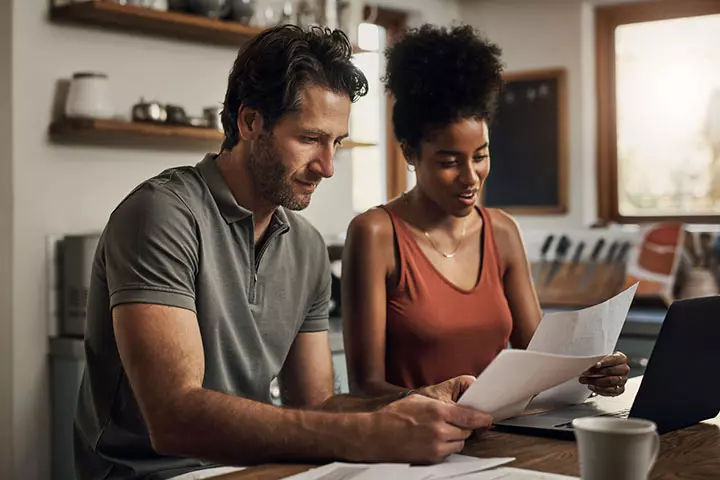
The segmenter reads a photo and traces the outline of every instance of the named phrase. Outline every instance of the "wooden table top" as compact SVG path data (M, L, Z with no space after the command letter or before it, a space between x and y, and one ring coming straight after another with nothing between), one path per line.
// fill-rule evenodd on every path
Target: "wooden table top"
M650 477L651 480L669 480L720 479L720 416L687 428L667 433L661 436L661 452ZM559 474L579 476L579 465L575 441L503 433L491 430L469 440L462 454L480 457L516 457L515 461L506 466ZM292 465L273 464L249 468L235 473L218 476L213 480L276 480L305 471L318 465ZM599 398L595 401L604 407L613 408L618 402L617 398ZM638 389L640 378L628 381L628 392Z

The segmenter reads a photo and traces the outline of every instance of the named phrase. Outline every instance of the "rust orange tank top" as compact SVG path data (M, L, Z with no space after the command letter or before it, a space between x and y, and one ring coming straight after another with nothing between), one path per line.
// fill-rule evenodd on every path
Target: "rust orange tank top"
M386 382L409 388L415 388L438 383L459 375L467 374L477 376L507 346L512 328L512 317L503 289L501 260L496 247L490 215L483 207L477 208L483 220L481 236L481 265L478 282L472 290L464 290L454 285L440 273L421 250L407 224L384 205L392 221L397 242L399 278L397 287L388 291L386 339Z

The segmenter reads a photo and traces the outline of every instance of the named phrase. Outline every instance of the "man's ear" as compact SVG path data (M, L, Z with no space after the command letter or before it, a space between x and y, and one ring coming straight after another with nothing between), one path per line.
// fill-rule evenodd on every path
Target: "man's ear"
M238 110L237 122L240 138L243 140L254 140L259 136L263 128L263 119L261 114L255 109L241 105Z

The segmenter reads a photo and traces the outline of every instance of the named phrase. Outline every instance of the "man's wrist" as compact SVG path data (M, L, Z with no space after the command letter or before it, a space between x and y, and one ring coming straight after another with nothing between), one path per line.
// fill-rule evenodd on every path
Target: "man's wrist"
M375 454L372 450L374 446L374 442L365 440L374 437L372 433L376 422L377 412L371 412L369 413L355 413L342 415L341 423L340 427L343 434L339 442L336 443L336 457L353 462L371 462L376 461Z

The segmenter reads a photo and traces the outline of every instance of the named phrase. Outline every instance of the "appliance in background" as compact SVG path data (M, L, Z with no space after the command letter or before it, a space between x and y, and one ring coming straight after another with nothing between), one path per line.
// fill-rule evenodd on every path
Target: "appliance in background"
M92 265L100 234L87 234L85 235L70 235L62 237L57 244L57 266L59 290L58 301L59 322L58 335L65 337L84 337L86 318L86 306L88 295Z
M49 352L51 384L51 442L51 480L76 480L77 477L74 464L73 433L74 419L78 393L85 365L85 356L82 338L64 337L55 337L50 339L50 348Z
M66 235L49 239L49 255L48 262L51 266L48 284L50 289L51 317L49 356L51 379L52 437L52 480L75 480L73 444L73 426L78 392L85 365L83 342L86 322L86 309L92 265L100 235L95 233L82 235Z

